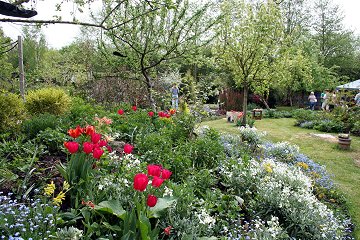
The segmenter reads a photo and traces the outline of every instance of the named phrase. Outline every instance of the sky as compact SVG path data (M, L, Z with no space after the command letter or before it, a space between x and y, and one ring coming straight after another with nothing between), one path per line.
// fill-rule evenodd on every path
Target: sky
M75 25L53 24L42 28L46 38L49 47L59 49L64 46L69 45L80 33L80 27ZM360 6L360 0L333 0L334 3L339 5L343 12L345 17L344 22L345 27L354 31L360 35L360 16L359 12ZM33 18L38 19L47 20L52 19L54 15L58 15L60 13L55 11L55 3L58 0L32 0L37 2L35 6L39 14ZM0 27L2 27L6 36L16 39L19 34L21 34L21 24L17 23L0 23ZM76 10L74 5L69 2L65 2L61 14L63 20L71 21L72 19L70 12ZM77 10L76 13L76 17L83 21L90 21L90 18L86 17L88 12L85 8L84 14L80 14ZM96 4L91 6L96 9L100 9L100 0ZM7 16L0 15L0 18L7 18ZM27 7L31 8L31 4L28 4Z

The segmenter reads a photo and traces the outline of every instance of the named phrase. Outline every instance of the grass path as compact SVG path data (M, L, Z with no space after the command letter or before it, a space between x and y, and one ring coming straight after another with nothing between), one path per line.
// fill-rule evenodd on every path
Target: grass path
M348 200L349 210L354 222L359 226L355 231L355 237L360 240L360 137L352 137L351 149L348 151L341 150L337 148L337 143L333 141L314 136L311 134L325 134L315 130L299 128L294 126L295 119L264 119L255 122L255 126L258 130L267 132L267 139L274 142L286 141L299 146L300 152L305 154L316 162L326 166L327 171L333 175L333 179L339 190L343 192ZM216 129L221 132L237 134L238 130L233 123L227 123L225 119L215 120L216 121L203 122L202 125L207 125ZM330 134L336 137L337 134Z

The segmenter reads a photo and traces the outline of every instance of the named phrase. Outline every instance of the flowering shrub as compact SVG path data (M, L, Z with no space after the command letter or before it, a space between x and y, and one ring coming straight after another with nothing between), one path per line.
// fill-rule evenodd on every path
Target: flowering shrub
M262 143L262 137L267 133L257 131L257 129L248 127L239 127L239 133L241 138L243 142L245 142L254 147L256 147L260 144Z
M277 161L286 162L291 162L295 161L295 155L296 157L299 153L299 149L297 146L289 144L288 142L280 142L278 143L273 144L271 143L267 143L263 145L265 158L266 157L273 158L277 160Z
M48 204L43 204L41 199L32 200L27 204L18 202L15 198L14 200L11 193L5 195L0 191L0 239L46 239L56 234L56 224L57 220L56 216L59 209L57 206L52 206Z

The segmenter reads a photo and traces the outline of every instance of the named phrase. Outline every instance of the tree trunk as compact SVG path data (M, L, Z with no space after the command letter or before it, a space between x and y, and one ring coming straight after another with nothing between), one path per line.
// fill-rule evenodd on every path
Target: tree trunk
M152 111L156 111L156 104L153 98L153 92L152 94L153 88L153 86L150 78L145 70L143 70L142 73L145 79L145 82L147 87L148 95L148 99L150 107L154 110Z
M266 100L264 99L266 98L260 97L260 101L264 104L267 110L271 110L270 109L269 105L268 105Z
M249 85L245 84L243 90L243 112L242 125L245 126L246 126L247 118L247 108L248 92L248 86Z

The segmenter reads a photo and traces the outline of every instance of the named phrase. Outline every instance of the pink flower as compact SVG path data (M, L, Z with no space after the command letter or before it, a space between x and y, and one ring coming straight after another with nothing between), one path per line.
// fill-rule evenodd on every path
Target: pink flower
M101 134L96 133L92 133L94 134L91 134L91 139L92 143L96 144L97 143L99 142L101 138Z
M132 153L134 147L133 146L129 144L125 144L124 147L124 151L127 155L128 154Z
M124 114L124 110L123 109L119 109L117 113L120 115L123 115Z
M172 172L166 169L163 169L161 173L161 175L162 179L167 180L165 179L169 179L172 173Z
M76 153L78 151L79 145L77 142L64 142L64 145L68 150L71 154Z
M164 229L164 234L166 235L170 235L172 227L173 226L169 226Z
M155 116L154 115L154 112L150 111L149 113L148 111L148 116L151 117Z
M147 166L148 174L149 176L160 177L162 168L161 166L157 165L155 165L151 164Z
M132 110L135 111L137 110L137 106L132 106Z
M156 188L160 187L164 181L165 180L159 177L155 176L152 180L152 186Z
M84 142L83 145L83 151L87 154L91 153L93 151L94 145L92 143L88 142Z
M94 148L93 153L93 157L96 159L100 159L100 158L104 152L101 148Z
M147 205L150 207L154 207L156 205L157 201L157 197L153 195L148 195L147 200Z
M135 175L134 180L134 184L133 186L135 190L140 191L144 191L146 188L148 184L148 180L149 182L147 175L142 173L139 173Z

